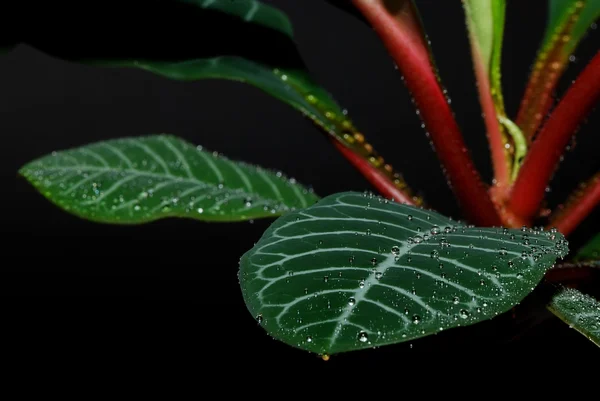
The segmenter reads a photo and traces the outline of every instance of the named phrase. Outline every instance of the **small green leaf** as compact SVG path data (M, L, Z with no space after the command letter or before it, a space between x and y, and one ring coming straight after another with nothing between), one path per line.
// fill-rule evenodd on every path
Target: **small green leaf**
M349 192L327 196L311 207L293 212L277 219L254 246L241 258L239 275L241 288L248 310L270 335L292 346L321 354L331 354L403 342L461 326L468 326L491 318L510 309L532 291L555 261L566 254L569 245L560 233L513 229L469 227L432 211L388 201L371 195Z
M582 334L597 345L600 346L600 303L594 298L575 289L569 288L563 288L555 295L548 307L549 310L570 326Z
M593 238L584 245L577 253L574 258L574 261L579 262L594 262L600 265L600 234L596 234Z
M241 162L232 161L214 152L210 152L170 135L155 135L144 137L115 139L54 153L29 163L20 170L21 174L48 199L63 209L85 219L106 223L137 224L168 217L180 217L206 221L227 222L278 216L297 208L304 208L314 203L319 198L309 190L283 175Z

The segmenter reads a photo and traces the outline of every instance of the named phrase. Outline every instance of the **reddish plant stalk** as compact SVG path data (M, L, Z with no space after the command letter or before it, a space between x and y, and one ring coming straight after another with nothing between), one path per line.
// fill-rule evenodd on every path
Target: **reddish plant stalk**
M545 190L566 146L582 121L586 117L597 102L600 95L600 52L598 52L588 64L568 90L548 119L531 146L512 189L508 204L510 210L517 215L526 220L533 218L538 211L545 194Z
M509 184L510 180L509 175L509 164L506 151L504 145L505 140L502 133L498 119L494 100L491 94L490 80L483 62L480 50L475 40L471 40L471 48L473 55L474 68L480 100L485 122L490 149L495 181L494 190L495 193L503 194L508 192Z
M332 138L332 142L337 149L384 197L388 198L400 203L405 203L411 205L419 204L417 197L411 195L410 193L399 188L385 175L380 171L372 166L364 157L358 155L345 145Z
M521 129L528 141L530 143L541 124L545 115L550 109L553 103L552 92L567 66L569 54L565 49L569 43L560 39L564 37L568 37L580 14L582 7L578 7L559 31L553 34L556 39L548 43L538 54L517 114L516 123Z
M600 173L598 173L589 180L578 188L569 198L563 207L561 207L551 218L547 228L556 227L565 237L575 230L578 226L594 209L600 202Z
M485 226L502 225L502 221L488 193L487 187L483 182L471 159L461 133L441 87L430 57L430 52L421 29L420 22L411 2L404 0L352 0L354 5L370 23L377 33L403 75L408 89L413 96L421 117L427 128L437 154L442 163L449 181L460 205L468 219L474 224Z

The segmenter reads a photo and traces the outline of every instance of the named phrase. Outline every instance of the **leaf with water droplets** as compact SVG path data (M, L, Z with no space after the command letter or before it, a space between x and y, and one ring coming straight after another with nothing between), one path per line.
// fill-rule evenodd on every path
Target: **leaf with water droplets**
M548 307L549 310L570 326L582 334L597 345L600 346L600 303L594 298L575 289L565 287L560 290L554 295L552 300Z
M517 117L517 123L529 139L534 136L553 104L552 94L557 84L571 60L575 60L574 52L586 34L600 16L600 0L548 0L548 6L547 25L543 36Z
M243 297L252 316L262 314L262 326L270 335L295 347L322 354L331 354L412 340L444 330L474 324L491 318L510 309L532 291L555 261L568 252L568 243L561 234L544 231L468 227L432 211L384 200L380 197L352 192L344 192L323 198L313 206L287 214L274 222L255 245L241 257L239 276ZM323 275L330 276L326 282L322 280ZM308 335L313 340L309 343L305 340Z
M167 217L180 217L208 221L236 221L279 216L296 208L304 208L314 203L318 198L313 192L280 173L242 162L232 161L216 153L195 146L181 139L168 135L115 139L54 153L28 163L19 172L48 199L63 209L80 217L97 222L131 224L148 222Z

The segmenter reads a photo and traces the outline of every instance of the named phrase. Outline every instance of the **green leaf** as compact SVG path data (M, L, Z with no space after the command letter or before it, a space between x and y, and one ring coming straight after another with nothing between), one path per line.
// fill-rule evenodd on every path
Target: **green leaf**
M248 310L271 336L292 346L320 354L332 354L402 342L437 333L442 330L471 325L493 317L508 310L523 299L539 282L558 257L563 257L568 249L568 243L560 233L510 229L469 227L432 211L388 201L375 196L351 192L345 192L325 197L309 208L292 212L276 220L257 243L241 258L239 275L241 288Z
M325 88L319 84L303 60L294 39L292 25L286 14L274 7L256 0L103 0L102 6L89 11L89 4L68 2L43 2L36 5L36 15L53 15L53 25L66 29L40 30L36 25L18 30L23 34L19 41L60 59L97 66L141 69L166 78L181 81L195 81L209 79L221 79L248 84L285 103L302 113L331 137L358 155L398 188L410 192L402 176L393 170L365 139L343 109ZM72 32L77 32L78 41L72 41ZM73 19L72 14L90 17Z
M168 217L180 217L206 221L228 222L278 216L297 208L304 208L314 203L319 198L309 190L283 175L241 162L232 161L216 153L211 152L169 135L154 135L145 137L115 139L54 153L29 163L20 170L21 174L48 199L63 209L85 219L106 223L137 224Z
M553 104L552 93L558 81L567 67L569 58L573 53L591 26L600 16L600 0L548 0L548 7L547 24L519 110L516 122L530 142L543 121L539 117L547 114Z
M574 261L579 262L588 262L592 261L600 265L600 234L596 234L593 238L584 245L577 253L574 258Z
M558 48L565 58L571 55L590 27L592 23L600 17L600 0L549 0L548 5L548 24L544 36L542 48L549 50L553 48Z
M569 288L562 288L553 298L548 307L549 310L570 326L582 334L597 345L600 346L600 303L594 298L575 289Z
M255 0L156 0L152 1L126 0L104 0L102 8L95 8L91 18L73 19L67 15L91 15L87 4L60 3L40 4L37 13L64 16L65 20L54 20L55 25L65 28L64 32L77 32L78 41L71 40L56 30L35 34L35 27L23 34L20 41L59 59L105 67L138 68L173 80L192 81L207 79L224 79L251 85L297 109L329 133L350 146L354 143L352 134L356 129L343 110L326 89L321 86L310 73L297 48L290 19L279 9ZM106 21L110 21L110 29L107 29ZM164 28L163 23L173 23Z
M511 176L514 181L516 177L521 163L527 152L527 144L525 138L519 128L506 115L502 91L501 70L501 57L504 32L506 4L505 0L465 0L463 3L465 11L466 20L474 58L476 70L480 70L477 75L479 80L484 79L488 82L478 83L484 88L489 87L493 110L488 99L483 98L482 103L488 103L484 106L491 108L489 112L495 112L502 129L503 135L511 137L514 147L514 158Z

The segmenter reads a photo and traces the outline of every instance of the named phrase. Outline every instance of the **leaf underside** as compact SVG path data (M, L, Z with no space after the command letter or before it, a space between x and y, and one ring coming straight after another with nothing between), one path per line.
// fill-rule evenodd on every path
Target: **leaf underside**
M569 288L563 288L554 296L549 306L549 310L570 326L582 334L597 345L600 346L600 303L594 298L575 289Z
M560 233L542 231L468 227L437 213L420 208L387 201L373 195L345 192L326 197L311 207L290 213L276 220L254 247L241 257L239 276L244 299L249 311L270 335L292 346L320 354L332 354L402 342L461 326L467 326L493 317L506 311L519 302L533 289L557 258L566 255L568 244Z
M95 222L129 224L144 223L167 217L179 217L207 221L236 221L279 216L296 208L302 208L313 204L318 198L312 191L279 173L274 172L242 162L232 161L216 153L211 152L169 135L152 136L115 139L54 153L29 163L20 170L21 174L48 199L61 208L78 216Z

